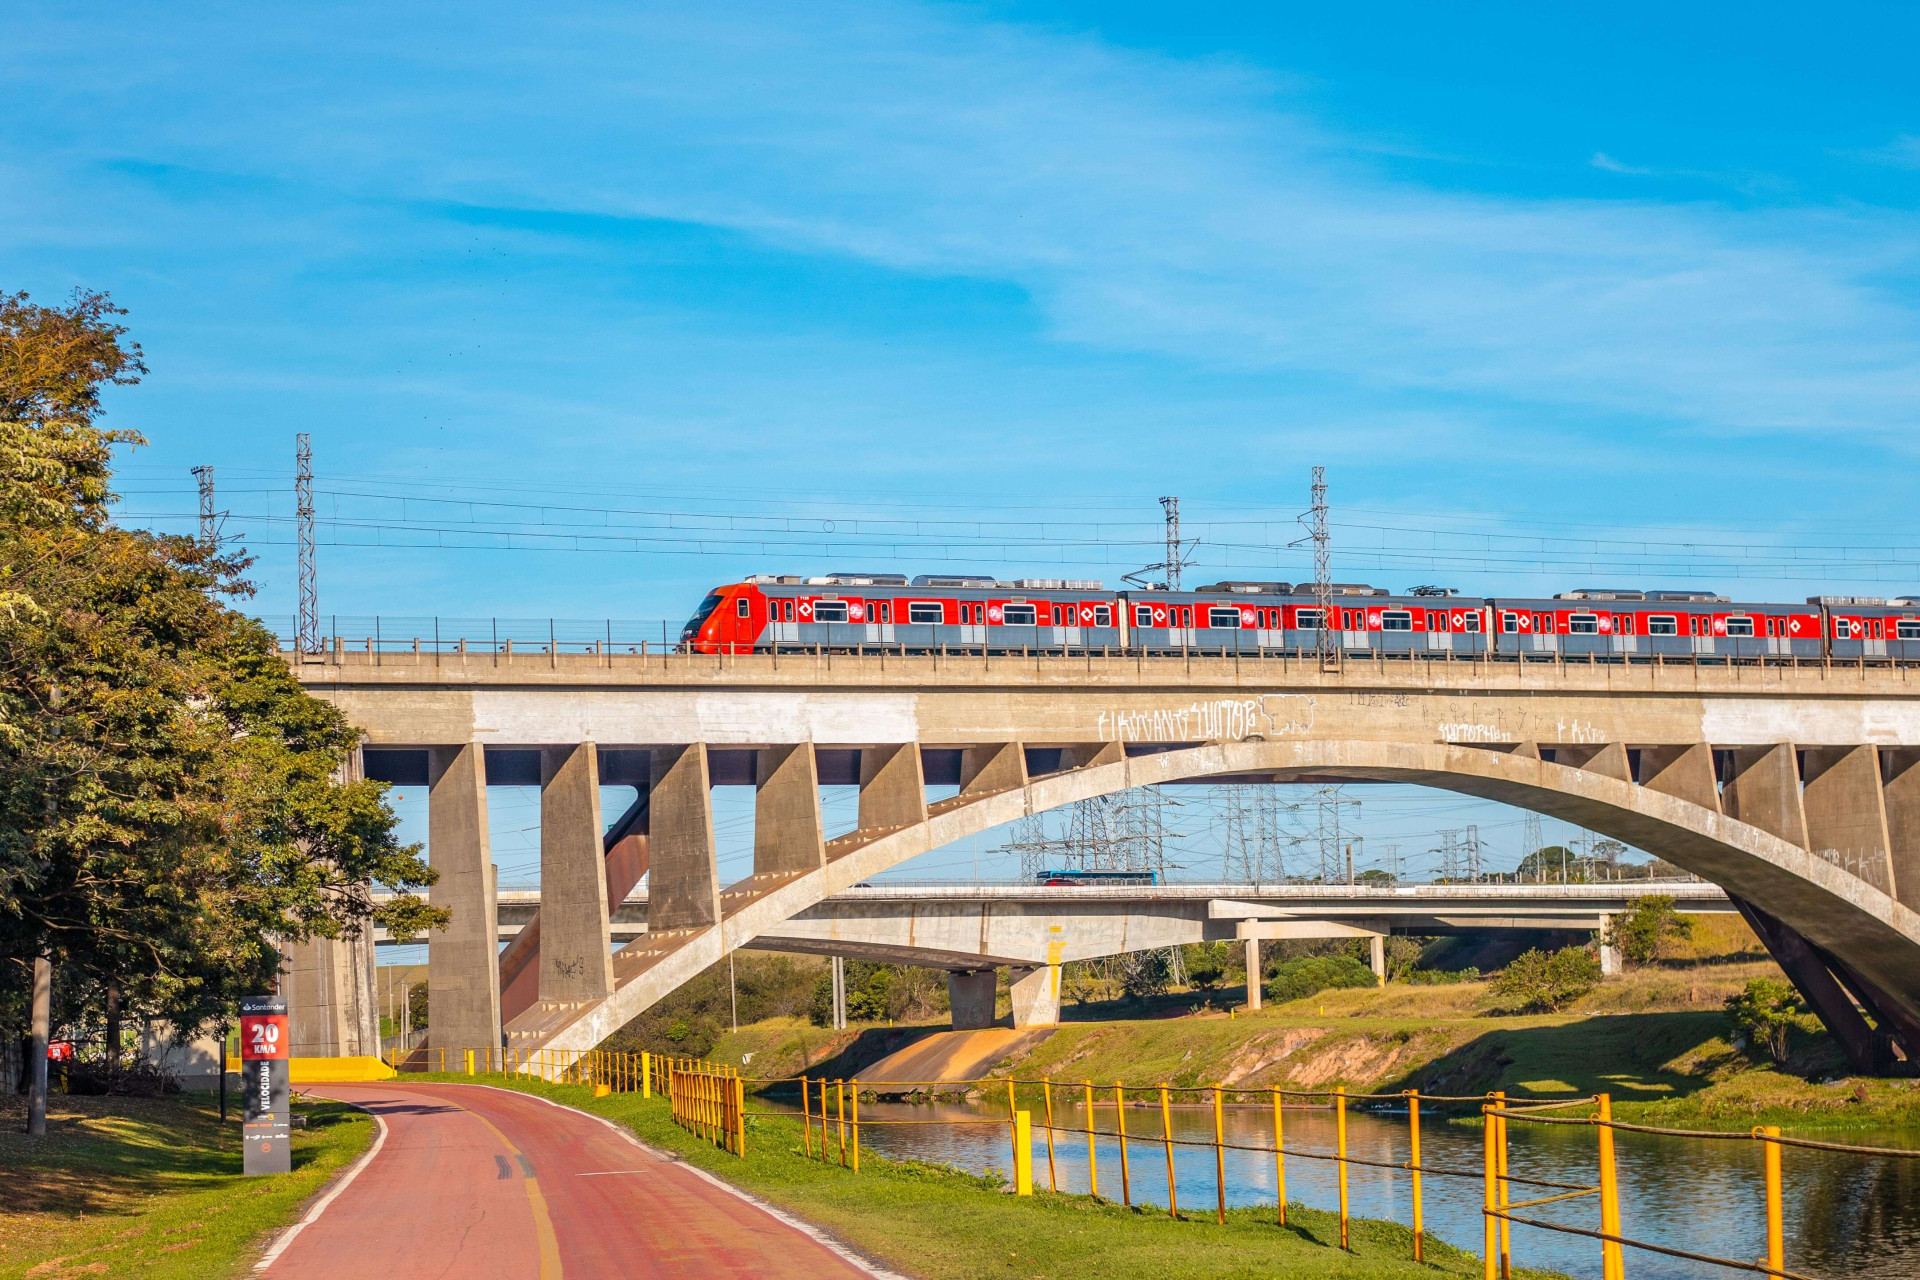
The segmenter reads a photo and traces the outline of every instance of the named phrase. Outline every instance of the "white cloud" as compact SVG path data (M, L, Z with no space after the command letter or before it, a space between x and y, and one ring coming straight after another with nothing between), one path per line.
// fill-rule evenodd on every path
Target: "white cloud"
M150 159L261 173L374 199L433 199L693 221L736 229L802 251L854 256L905 271L978 275L1017 283L1036 301L1055 341L1150 353L1223 369L1306 371L1365 386L1455 391L1511 404L1576 405L1716 430L1905 433L1920 421L1920 321L1907 288L1920 231L1908 213L1508 197L1436 191L1376 170L1372 148L1293 108L1284 79L1226 60L1184 61L1106 46L1088 36L997 22L961 8L830 3L806 6L451 10L399 18L384 9L341 9L305 29L266 30L238 45L223 20L131 29L93 60L148 58L149 71L120 96L87 102L126 124L114 143ZM1643 173L1598 152L1595 167Z

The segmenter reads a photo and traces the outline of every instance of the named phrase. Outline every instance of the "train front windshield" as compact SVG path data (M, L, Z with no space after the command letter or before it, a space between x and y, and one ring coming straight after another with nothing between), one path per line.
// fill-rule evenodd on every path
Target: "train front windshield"
M696 637L702 625L721 603L723 597L717 592L706 596L690 620L683 629L682 639L690 639Z

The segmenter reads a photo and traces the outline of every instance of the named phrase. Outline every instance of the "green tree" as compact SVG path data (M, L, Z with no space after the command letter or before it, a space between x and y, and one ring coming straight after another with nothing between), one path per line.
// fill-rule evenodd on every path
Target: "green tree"
M1670 942L1691 937L1694 923L1677 912L1675 898L1667 895L1656 895L1638 899L1628 910L1612 916L1608 939L1630 963L1645 965L1657 960Z
M0 297L0 761L0 965L22 975L41 957L58 964L67 1009L110 1003L130 1014L168 1019L184 1033L227 1017L238 995L270 986L279 966L279 943L349 934L378 917L402 936L445 921L410 892L433 878L415 847L398 844L382 784L338 778L358 735L337 710L302 691L267 631L225 603L248 595L247 558L189 539L115 527L109 512L113 451L141 438L98 425L102 387L135 383L145 366L105 295L77 294L65 308L40 307L22 294ZM363 887L374 880L404 892L377 913Z
M1376 978L1369 966L1350 955L1338 954L1301 957L1281 963L1266 988L1268 998L1276 1003L1304 999L1326 989L1370 987L1376 985Z
M1750 980L1743 991L1727 999L1726 1006L1731 1020L1753 1046L1764 1048L1774 1062L1785 1062L1789 1051L1789 1036L1804 1010L1798 994L1790 984L1773 979L1759 978Z
M1203 991L1209 991L1225 982L1235 967L1234 946L1226 942L1187 944L1183 949L1183 963L1190 986Z
M1568 947L1550 955L1538 949L1531 949L1519 956L1495 977L1492 984L1492 993L1508 1007L1524 1012L1555 1012L1593 989L1600 979L1599 963L1592 952L1583 947Z

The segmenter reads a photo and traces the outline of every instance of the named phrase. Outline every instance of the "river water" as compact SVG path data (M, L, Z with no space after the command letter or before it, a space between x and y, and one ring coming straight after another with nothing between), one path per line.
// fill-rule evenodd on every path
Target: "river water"
M1787 1268L1825 1280L1913 1280L1920 1275L1920 1160L1892 1160L1786 1148L1783 1152ZM1764 1177L1757 1143L1616 1134L1624 1235L1698 1253L1751 1260L1763 1257L1765 1244ZM881 1102L860 1105L862 1147L888 1155L947 1163L970 1171L1007 1173L1012 1161L1006 1111L976 1104ZM1457 1169L1469 1177L1425 1176L1423 1198L1426 1231L1477 1254L1482 1246L1482 1135L1478 1124L1450 1124L1429 1114L1422 1117L1422 1163L1428 1170ZM1598 1181L1594 1132L1587 1127L1509 1125L1509 1174L1588 1186ZM1336 1166L1300 1153L1335 1150L1335 1120L1330 1110L1288 1107L1284 1116L1288 1199L1330 1211L1338 1205ZM1225 1116L1225 1141L1269 1150L1226 1152L1227 1203L1238 1206L1276 1203L1270 1108L1228 1107ZM1211 1213L1217 1196L1211 1110L1194 1107L1173 1111L1174 1137L1210 1145L1174 1148L1176 1188L1183 1211ZM1133 1201L1167 1204L1167 1173L1158 1108L1128 1106L1126 1121ZM1601 1272L1598 1241L1515 1225L1512 1242L1513 1263L1597 1279ZM1410 1177L1404 1170L1349 1166L1351 1213L1410 1223ZM1056 1090L1053 1174L1061 1191L1084 1193L1089 1189L1085 1109ZM1409 1160L1409 1129L1406 1114L1348 1112L1349 1154L1386 1163ZM1632 1280L1699 1280L1740 1275L1726 1268L1629 1249L1625 1261ZM1589 1197L1519 1212L1546 1221L1598 1229L1598 1197ZM1102 1136L1095 1144L1100 1193L1116 1202L1121 1194L1118 1140ZM1920 1145L1916 1133L1849 1133L1843 1142L1900 1147ZM1049 1179L1045 1132L1034 1114L1034 1178L1042 1188ZM1099 1105L1095 1128L1114 1129L1112 1105ZM1515 1201L1553 1192L1515 1187ZM887 1126L889 1120L958 1122Z

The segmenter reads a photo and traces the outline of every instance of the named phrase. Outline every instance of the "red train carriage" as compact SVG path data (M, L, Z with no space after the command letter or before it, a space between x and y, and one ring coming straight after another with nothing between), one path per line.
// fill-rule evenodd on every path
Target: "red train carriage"
M1920 597L1905 596L1888 599L1878 597L1826 596L1809 598L1808 605L1818 606L1826 616L1826 633L1832 657L1846 659L1869 658L1920 659Z
M1820 657L1821 614L1801 606L1735 603L1716 593L1696 591L1649 591L1589 588L1564 593L1551 599L1496 599L1491 602L1499 652L1526 655L1664 657Z
M1124 593L1130 645L1152 652L1310 651L1318 645L1321 609L1313 588L1277 582L1228 581L1203 586L1190 593L1159 591ZM1391 652L1481 652L1486 644L1487 617L1485 601L1462 599L1435 588L1400 597L1364 584L1333 584L1330 625L1341 649Z
M760 575L712 591L682 631L682 642L697 651L738 653L778 647L843 649L878 647L917 650L987 651L1119 649L1124 643L1117 597L1095 580L1025 579L1007 582L972 575L921 575L910 580L899 574L836 573L817 577Z

